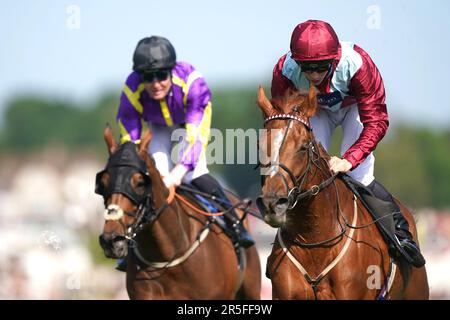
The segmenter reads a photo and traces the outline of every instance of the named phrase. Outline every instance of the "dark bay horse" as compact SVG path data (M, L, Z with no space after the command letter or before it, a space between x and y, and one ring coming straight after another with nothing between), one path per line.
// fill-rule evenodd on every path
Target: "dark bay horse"
M133 299L260 299L261 275L259 258L255 246L242 250L247 264L241 271L238 267L238 260L232 242L218 226L208 223L206 216L200 214L174 196L173 190L166 189L152 158L147 151L151 138L151 132L147 131L143 136L139 145L130 142L117 146L110 130L107 126L104 135L110 156L107 168L97 175L97 193L104 195L105 205L105 226L99 241L107 257L120 258L127 256L127 265L126 280L129 297ZM238 199L231 198L235 204ZM236 210L242 215L242 210Z
M259 146L269 161L261 166L268 171L264 177L261 197L257 201L266 222L272 226L279 228L271 253L268 258L266 274L272 281L273 299L429 299L429 291L425 267L413 268L407 265L400 259L392 259L389 255L387 245L369 213L359 200L341 179L331 173L327 163L330 157L321 145L316 142L308 120L315 114L317 107L316 95L312 85L308 94L289 92L281 99L270 101L260 86L258 94L258 104L264 116L267 135L260 139ZM397 201L411 228L415 241L417 241L417 232L413 217L406 207Z

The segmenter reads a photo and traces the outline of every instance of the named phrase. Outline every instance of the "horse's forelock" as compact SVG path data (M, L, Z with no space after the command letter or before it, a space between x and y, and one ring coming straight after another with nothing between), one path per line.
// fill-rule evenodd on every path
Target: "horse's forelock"
M307 95L291 89L290 89L286 91L284 95L278 98L272 99L272 103L277 112L281 112L282 113L287 114L291 112L293 107L296 106L300 106L307 97Z

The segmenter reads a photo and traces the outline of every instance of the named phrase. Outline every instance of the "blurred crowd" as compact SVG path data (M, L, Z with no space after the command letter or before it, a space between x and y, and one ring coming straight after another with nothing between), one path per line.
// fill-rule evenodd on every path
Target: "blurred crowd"
M120 298L123 294L124 277L112 268L112 264L99 263L92 248L97 244L96 240L101 231L103 222L103 200L93 192L95 173L100 170L102 165L90 159L77 159L64 165L50 161L39 161L26 161L18 165L10 164L10 172L3 170L0 192L0 281L0 299L99 299Z
M3 161L0 171L0 244L0 299L126 299L125 274L114 269L114 262L104 258L97 240L103 226L103 199L94 193L95 173L102 169L103 163L88 157L55 161L55 156L47 159L40 159L16 161ZM426 258L432 299L450 299L450 278L447 274L450 264L450 211L438 211L429 209L414 212L418 225L420 242ZM252 217L251 222L262 264L262 298L271 299L271 290L270 281L264 276L266 259L269 254L276 230Z

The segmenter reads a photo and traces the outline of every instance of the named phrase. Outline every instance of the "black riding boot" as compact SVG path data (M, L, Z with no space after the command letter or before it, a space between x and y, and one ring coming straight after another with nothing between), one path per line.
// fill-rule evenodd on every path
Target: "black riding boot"
M212 194L220 200L220 204L227 210L232 206L230 201L223 190L218 182L215 178L208 174L205 174L191 181L193 185L203 192ZM225 220L229 228L234 231L235 235L232 240L235 244L237 242L241 247L247 248L254 245L254 241L251 236L245 228L243 224L238 217L235 210L229 210L225 215Z
M374 180L372 183L367 186L374 194L378 198L384 201L390 202L394 205L396 209L393 215L394 222L395 226L395 235L403 249L405 250L412 260L411 263L413 266L418 268L423 266L425 264L425 260L418 246L415 242L409 230L409 225L407 221L402 214L400 208L395 201L393 197L378 181Z

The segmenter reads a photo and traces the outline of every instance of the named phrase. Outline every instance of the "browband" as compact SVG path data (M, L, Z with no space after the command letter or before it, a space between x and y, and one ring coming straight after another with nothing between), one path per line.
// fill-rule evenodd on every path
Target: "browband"
M278 119L292 119L300 122L306 126L310 131L311 129L311 128L309 120L304 118L289 114L277 114L270 117L269 117L264 120L264 124L265 124L270 121Z

